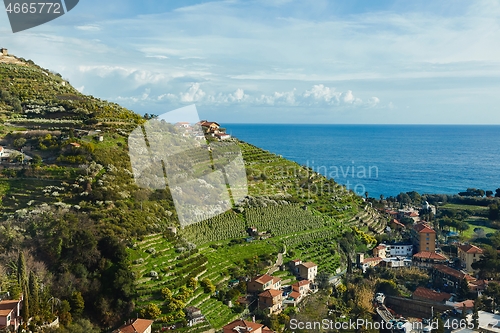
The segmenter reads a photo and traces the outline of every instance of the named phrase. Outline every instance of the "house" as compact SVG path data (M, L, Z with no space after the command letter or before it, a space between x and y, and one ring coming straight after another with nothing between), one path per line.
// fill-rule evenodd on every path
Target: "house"
M412 265L412 260L406 257L391 257L389 258L383 258L379 265L382 267L394 268L409 267Z
M317 274L317 270L318 266L315 263L311 262L304 262L306 263L301 263L297 266L298 270L298 274L300 278L309 280L310 281L314 281Z
M386 246L386 257L398 257L402 256L407 257L411 257L413 253L413 246L412 244L402 243L397 243L393 244L390 244Z
M403 231L406 228L404 224L403 224L396 219L392 219L389 225L391 229L399 232Z
M378 264L384 259L380 257L368 258L364 258L364 254L362 253L358 253L357 256L357 266L362 269L363 273L365 272L368 267L374 267L378 265Z
M413 245L416 247L417 252L425 251L428 252L435 252L436 237L436 233L426 222L422 222L414 225L411 231Z
M190 128L191 126L189 122L177 122L174 126L186 129Z
M215 137L220 140L226 140L232 137L231 136L231 135L224 133L215 133L214 136Z
M298 292L303 296L307 294L310 290L310 281L308 280L302 280L292 284L292 291Z
M445 284L451 288L456 289L464 278L468 283L476 280L475 278L465 273L444 265L434 265L431 274L431 278L435 281L439 281Z
M134 320L130 320L118 329L112 332L115 333L149 333L153 332L151 327L153 322L153 320L149 320L138 318Z
M444 303L448 301L452 298L452 295L448 293L440 292L435 291L427 288L422 287L418 287L414 292L412 295L412 299L418 300L429 301L437 303Z
M269 314L279 313L282 309L283 295L281 290L269 289L258 295L258 308L264 310L268 311Z
M460 313L462 313L463 308L465 307L466 311L466 313L471 313L473 309L474 305L474 300L469 299L464 301L458 302L446 302L447 305L449 305L453 306L456 311Z
M7 56L8 54L8 49L4 48L0 48L0 54L3 56Z
M13 331L17 331L22 322L21 314L22 302L23 299L22 296L20 300L4 300L0 301L0 331L4 330Z
M192 306L185 308L185 310L186 316L188 320L188 326L192 326L205 321L205 318L202 314L200 309Z
M228 324L223 327L223 333L247 333L251 332L254 333L276 333L267 327L261 324L240 319L238 319Z
M277 277L273 277L267 274L265 274L260 276L256 277L248 282L247 283L247 291L250 293L259 293L269 289L274 289L276 290L281 288L281 279Z
M372 253L374 257L376 257L385 258L386 256L387 246L384 244L379 244L379 245L373 248Z
M458 245L457 251L458 253L458 259L459 257L462 267L468 272L475 272L471 265L482 257L483 250L475 245L469 244Z
M294 274L298 275L299 271L298 270L298 266L303 262L299 259L294 259L296 260L292 260L289 262L289 266L293 274Z
M448 258L440 254L433 252L423 251L415 254L412 258L413 264L414 266L423 267L431 267L436 264L445 264L448 262Z
M294 305L295 306L302 300L303 296L300 292L294 291L292 291L288 296L286 300L285 299L285 303L290 303Z
M218 133L220 126L219 124L215 122L211 122L204 120L203 120L199 122L199 124L203 129L205 133Z

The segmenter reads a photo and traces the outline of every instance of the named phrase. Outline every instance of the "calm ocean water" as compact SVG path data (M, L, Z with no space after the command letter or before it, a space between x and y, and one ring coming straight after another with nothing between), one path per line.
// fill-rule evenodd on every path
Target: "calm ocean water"
M470 187L493 191L500 186L500 126L422 125L318 125L224 124L228 132L242 140L312 168L316 171L335 179L339 183L346 185L362 196L366 190L370 196L377 198L382 194L387 197L414 190L420 193L438 193L455 194Z

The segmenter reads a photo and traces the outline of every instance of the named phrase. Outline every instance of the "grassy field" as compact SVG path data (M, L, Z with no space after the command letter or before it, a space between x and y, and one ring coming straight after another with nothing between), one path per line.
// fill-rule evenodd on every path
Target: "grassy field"
M485 235L486 234L495 233L500 230L484 226L484 224L488 222L488 220L487 219L475 218L470 218L465 221L470 225L468 226L470 226L468 230L464 231L462 235L466 240L470 240L476 237L477 235L474 231L475 228L479 228L483 229Z
M460 210L483 211L489 210L488 209L488 207L482 206L472 205L454 204L448 203L448 204L441 206L438 207L441 209Z

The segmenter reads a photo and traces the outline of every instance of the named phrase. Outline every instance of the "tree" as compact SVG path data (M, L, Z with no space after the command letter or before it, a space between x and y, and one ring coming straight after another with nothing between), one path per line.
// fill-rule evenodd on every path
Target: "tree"
M497 188L495 191L495 197L500 197L500 188Z
M27 140L24 138L23 137L15 139L13 143L14 147L19 148L17 149L21 149L26 144Z
M486 197L492 197L493 195L493 191L489 190L488 190L484 193L486 193Z
M170 301L172 298L172 293L170 289L166 287L161 290L162 298L167 301Z
M474 302L472 318L472 322L474 329L477 329L479 325L478 318L479 320L478 309L479 311L478 300L475 300Z
M198 282L196 278L192 277L188 280L187 285L188 287L192 289L196 289Z
M459 301L462 301L468 298L469 292L469 288L467 280L464 277L460 282L457 290L457 294Z
M147 318L152 319L157 319L161 314L161 310L158 305L157 305L153 303L149 303L141 312L141 316L142 315Z
M85 303L81 293L82 292L76 291L72 293L71 302L72 313L77 317L81 316L83 312L85 307Z
M500 217L499 211L499 207L497 203L493 203L488 206L489 208L489 212L488 216L489 220L494 221L499 219Z
M38 280L35 274L31 271L29 275L29 289L31 302L30 306L32 315L38 315L40 311L39 310L40 303L39 298L39 287Z
M319 272L316 277L316 281L320 289L326 289L330 286L329 279L330 278L329 274L323 271L321 272Z

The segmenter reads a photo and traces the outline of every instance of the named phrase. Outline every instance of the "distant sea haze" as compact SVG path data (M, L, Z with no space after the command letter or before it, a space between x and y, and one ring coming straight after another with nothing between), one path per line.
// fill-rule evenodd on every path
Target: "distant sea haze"
M395 196L401 192L416 191L422 194L429 193L456 194L470 187L493 191L500 186L500 126L458 125L329 125L223 124L227 132L240 139L306 166L344 185L362 195L367 191L371 197Z

